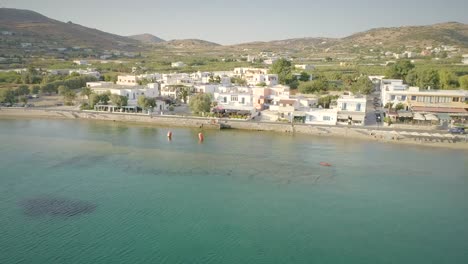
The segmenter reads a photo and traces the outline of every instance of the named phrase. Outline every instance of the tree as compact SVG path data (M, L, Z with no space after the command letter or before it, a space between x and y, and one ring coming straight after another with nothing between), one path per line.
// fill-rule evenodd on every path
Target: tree
M418 78L418 71L415 69L413 69L409 71L405 79L406 83L411 86L417 86Z
M76 97L76 93L72 90L67 87L67 86L62 85L58 87L59 94L63 96L66 105L72 105L73 103L73 101Z
M372 93L374 84L372 82L367 76L362 76L358 78L357 81L352 84L350 89L353 93L354 94L363 94L367 95L371 93Z
M237 85L241 86L245 86L247 85L247 81L244 79L240 77L236 76L232 77L231 78L231 82Z
M299 81L306 82L311 80L311 75L306 72L301 72L299 79Z
M81 90L81 96L86 96L88 99L89 97L93 92L91 88L87 87L83 87Z
M468 75L463 75L465 76L461 76L459 79L460 88L467 90L468 90Z
M458 86L458 81L456 77L453 73L453 72L446 70L439 71L440 88L443 89L449 89L454 88Z
M321 92L322 91L326 91L328 87L328 82L323 78L319 78L312 81L304 82L300 82L298 88L300 93L306 94L317 93Z
M16 101L15 92L11 89L3 89L1 90L0 91L0 102L3 103L7 103L14 104Z
M38 85L34 85L30 87L30 94L39 94L40 90L40 86Z
M107 91L104 93L99 95L99 102L105 105L107 105L110 100L111 93L109 92L111 91Z
M337 99L339 96L328 95L326 96L325 96L318 98L318 105L328 109L329 108L332 101Z
M154 108L156 106L156 102L155 98L148 98L143 95L142 95L138 97L137 105L141 108L146 110Z
M404 104L400 103L399 103L395 105L395 110L397 111L405 109L405 108Z
M387 78L400 79L405 79L409 71L415 67L414 64L412 64L410 60L400 60L394 64L390 66L390 67L387 71L386 76Z
M19 96L28 95L30 91L29 90L29 86L27 85L20 85L16 90L16 94Z
M88 103L91 108L94 108L95 105L99 104L100 100L100 96L98 94L94 93L93 93L88 96Z
M418 75L417 81L417 85L421 88L425 89L430 87L433 88L437 88L439 85L439 76L437 71L432 69L427 69L429 70L424 70L420 72L418 72L417 77Z
M184 86L180 86L176 88L177 90L176 94L176 98L186 103L187 101L188 96L190 95L191 89L192 88Z
M189 106L191 110L194 114L198 114L208 112L210 111L212 102L211 97L209 94L198 94L191 98L191 99L189 103Z
M128 102L128 98L125 96L121 96L116 94L112 94L110 97L110 101L111 100L113 105L115 105L119 107L126 106Z
M292 74L292 66L291 62L285 59L279 59L273 63L269 71L272 74L277 74L278 76L279 82L280 84L289 85L293 79L294 78Z

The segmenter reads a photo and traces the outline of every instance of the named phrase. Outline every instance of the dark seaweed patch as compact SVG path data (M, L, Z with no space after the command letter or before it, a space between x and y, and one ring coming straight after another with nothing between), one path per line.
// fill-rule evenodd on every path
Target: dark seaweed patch
M95 211L96 205L92 203L84 201L53 197L39 197L22 200L19 205L23 208L24 214L34 217L49 216L66 217L70 217L77 216L85 214L89 214Z

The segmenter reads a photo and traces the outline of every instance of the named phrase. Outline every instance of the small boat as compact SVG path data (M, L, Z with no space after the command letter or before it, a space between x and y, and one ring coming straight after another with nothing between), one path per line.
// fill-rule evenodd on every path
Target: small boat
M322 166L330 167L333 165L329 164L331 163L323 162L318 163Z

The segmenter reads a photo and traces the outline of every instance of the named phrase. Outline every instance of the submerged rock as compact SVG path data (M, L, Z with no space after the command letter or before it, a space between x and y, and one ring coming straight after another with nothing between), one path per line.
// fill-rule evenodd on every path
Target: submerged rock
M32 217L49 216L71 217L85 214L89 214L95 211L96 205L89 202L64 198L50 197L38 197L34 198L26 199L20 202L20 206L22 207L25 214Z

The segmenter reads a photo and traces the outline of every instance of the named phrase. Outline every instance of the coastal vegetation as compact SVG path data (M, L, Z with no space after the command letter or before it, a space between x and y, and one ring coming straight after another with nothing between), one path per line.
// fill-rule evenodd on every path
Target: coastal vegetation
M212 104L212 99L210 95L205 93L201 93L199 94L194 95L196 96L191 97L189 104L190 109L194 114L199 115L203 113L206 113L210 112Z

